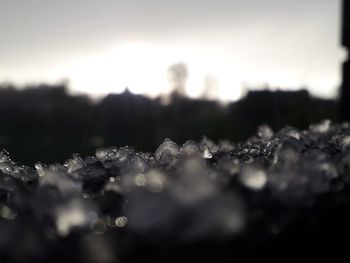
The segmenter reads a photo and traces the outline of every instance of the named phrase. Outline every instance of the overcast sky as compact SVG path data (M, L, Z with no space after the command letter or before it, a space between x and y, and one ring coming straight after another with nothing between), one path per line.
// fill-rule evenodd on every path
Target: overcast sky
M174 1L156 0L141 1L97 0L65 0L55 1L33 0L1 0L0 8L0 81L13 81L19 83L38 81L56 81L67 77L73 90L87 92L94 95L100 95L110 92L121 92L127 85L132 91L153 95L170 90L166 73L169 66L174 63L182 62L187 64L189 75L187 83L187 90L190 96L198 96L203 88L204 79L209 76L218 84L217 97L236 100L242 92L242 86L260 86L265 83L275 87L292 88L307 86L313 94L330 97L336 95L336 89L340 82L340 66L345 54L339 45L340 21L340 1L332 0L181 0Z

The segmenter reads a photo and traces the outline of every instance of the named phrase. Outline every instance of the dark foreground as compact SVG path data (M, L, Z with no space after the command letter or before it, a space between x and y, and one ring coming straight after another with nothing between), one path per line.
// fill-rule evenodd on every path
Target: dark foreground
M180 146L168 139L153 153L138 152L129 147L100 149L96 151L96 156L83 158L75 155L63 164L48 165L37 163L34 169L13 162L6 151L0 152L0 262L210 262L245 262L250 259L275 260L315 258L319 256L329 256L335 259L348 254L348 244L346 240L350 235L350 124L331 125L326 121L312 126L305 131L287 127L274 134L266 125L259 129L256 136L241 144L221 141L217 144L205 137L198 143L191 140Z

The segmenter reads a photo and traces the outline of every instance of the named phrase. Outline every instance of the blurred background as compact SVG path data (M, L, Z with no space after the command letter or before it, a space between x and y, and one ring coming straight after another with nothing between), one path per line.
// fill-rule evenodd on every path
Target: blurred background
M341 67L347 56L341 45L341 32L342 2L326 0L265 0L246 0L138 1L86 0L49 2L12 0L0 2L0 147L8 150L14 160L30 165L39 160L46 163L61 162L76 152L82 155L92 155L97 147L130 145L141 151L153 151L167 137L180 144L190 139L199 140L204 135L216 141L223 139L239 142L253 135L259 125L268 124L275 130L287 125L306 129L310 123L327 118L335 122L339 120L340 87L342 83Z

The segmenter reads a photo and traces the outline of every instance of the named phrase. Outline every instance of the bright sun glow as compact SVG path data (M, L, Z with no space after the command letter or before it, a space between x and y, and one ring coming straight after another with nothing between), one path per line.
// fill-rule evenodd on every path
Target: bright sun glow
M144 93L154 96L165 90L168 86L166 78L166 69L170 58L166 56L164 50L145 44L130 44L117 47L115 49L96 55L91 56L79 62L69 66L68 74L71 78L72 86L77 90L98 96L108 93L117 93L122 92L127 86L133 93Z
M172 90L168 70L171 65L181 62L187 64L188 74L186 85L186 93L189 97L197 98L206 93L206 98L218 99L222 101L234 101L240 98L246 92L245 88L265 88L267 84L272 88L295 89L308 85L311 92L330 97L330 89L337 81L337 76L329 75L312 74L301 76L302 69L298 70L284 66L274 66L268 61L257 60L249 56L249 52L243 57L236 49L191 45L180 45L176 43L172 45L155 45L143 42L118 44L113 48L97 53L79 59L75 58L62 65L39 70L29 67L21 74L15 74L16 79L21 82L42 80L46 82L52 82L60 76L69 79L72 92L85 93L97 98L110 93L122 93L127 87L132 93L143 94L152 97L164 94L169 94Z
M188 68L189 74L186 85L186 92L189 97L198 97L202 95L205 84L205 79L207 75L215 76L218 82L217 89L212 95L223 100L236 100L241 96L242 76L238 69L221 61L215 61L207 57L209 51L197 49L166 48L143 43L133 43L118 46L112 50L85 58L77 63L66 65L67 70L65 74L70 77L71 84L75 91L85 92L95 96L100 96L109 93L118 93L123 91L126 87L134 93L142 93L153 97L161 94L165 94L171 92L171 85L168 78L167 69L173 64L180 62L185 62Z

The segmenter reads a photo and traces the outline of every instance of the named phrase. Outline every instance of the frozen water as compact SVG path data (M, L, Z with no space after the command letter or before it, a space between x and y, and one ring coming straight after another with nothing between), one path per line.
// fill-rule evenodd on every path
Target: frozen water
M314 124L310 125L310 130L314 131L313 132L321 133L325 133L330 130L331 125L331 121L329 120L323 120L323 121L317 124Z
M9 154L6 150L2 150L1 152L0 150L0 171L1 171L6 174L10 173L12 171L14 164L11 160L9 156Z
M0 217L2 217L2 218L7 220L11 220L15 219L17 214L16 211L12 210L12 209L5 205L1 205L3 206L0 206Z
M40 186L50 186L55 188L60 191L63 195L77 194L77 193L81 192L81 182L72 178L66 173L65 174L65 170L62 166L58 165L50 168L44 168L44 170L40 173L42 173L39 179Z
M230 151L234 150L234 144L228 140L222 140L220 141L219 142L219 147L221 152L230 152Z
M118 217L115 221L116 226L119 227L125 227L127 223L127 218L124 216L120 216L122 217Z
M259 127L257 133L260 139L261 138L263 140L267 140L272 138L274 134L272 130L269 126L265 125L263 125Z
M183 153L188 155L195 154L199 152L200 152L199 146L198 145L195 141L189 140L187 141L182 145L181 150Z
M206 151L210 153L211 154L216 154L220 150L219 146L210 139L207 137L203 136L202 140L199 143L199 148L204 152Z
M212 171L210 167L207 166L206 161L198 156L194 156L182 160L181 165L181 173L177 175L177 179L172 188L172 191L175 196L177 200L187 204L193 204L199 201L212 196L216 194L218 190L217 184L215 183L214 179L210 176Z
M170 139L166 138L164 141L155 152L155 156L157 160L161 160L162 156L162 155L167 154L174 156L178 155L180 153L180 149L178 145Z
M253 190L260 190L264 188L267 182L267 175L265 171L261 168L256 167L252 166L246 166L242 171L239 178L240 178L241 183L245 186Z
M110 148L97 149L95 152L95 157L101 160L114 159L118 157L119 157L119 153L117 148L113 147L108 147Z
M178 158L177 158L180 153L180 148L176 143L171 140L167 138L164 141L158 148L155 152L155 158L163 165L170 167L176 164Z
M203 199L195 206L191 207L190 215L192 216L190 223L180 237L186 240L195 240L209 238L216 240L221 240L238 234L244 231L246 223L246 213L241 201L237 196L233 195L220 193L207 199Z
M283 134L290 137L295 138L297 140L301 139L300 138L300 133L297 129L290 127L286 127L288 128L284 128L282 131L282 135Z
M96 150L95 156L82 158L76 153L63 165L36 163L34 169L14 162L6 151L0 151L0 229L2 233L0 240L0 258L5 252L11 257L22 256L4 246L13 239L14 244L22 244L32 239L37 241L37 259L45 253L47 262L56 254L68 255L78 262L89 262L89 257L114 262L118 261L120 252L127 259L140 244L145 245L175 244L175 247L214 241L224 245L226 240L237 240L238 246L230 246L229 254L250 245L251 240L269 240L272 235L283 235L285 230L296 222L317 221L322 212L348 201L350 182L350 124L332 125L328 120L312 126L307 130L298 130L292 127L286 127L274 133L267 125L259 127L256 135L245 142L238 143L222 140L217 143L204 136L200 142L186 141L181 147L167 138L154 153L141 153L130 147L111 147ZM69 243L69 252L62 252ZM46 248L49 252L43 253Z
M350 146L350 134L341 134L343 135L335 136L334 138L336 142L339 146L340 147L344 150L346 148Z
M207 144L203 144L201 147L201 148L203 152L203 156L205 159L209 159L213 157L211 156L213 156L211 151L210 150L209 146Z
M83 160L78 154L74 154L71 159L69 159L65 162L64 166L66 167L68 173L72 173L78 170L79 169L83 168L85 165L84 161Z
M37 173L32 169L26 166L22 165L18 165L10 159L8 152L6 150L2 150L1 152L0 150L0 170L2 173L10 175L15 178L23 181L26 182L32 181L37 179Z
M229 174L231 176L237 175L239 173L240 169L239 160L235 158L231 158L231 156L225 156L221 158L217 161L217 163L216 168L220 170L221 172Z
M73 199L69 202L61 205L56 208L56 226L58 234L62 236L67 236L72 229L76 227L81 227L89 223L89 218L88 213L90 212L79 199Z

